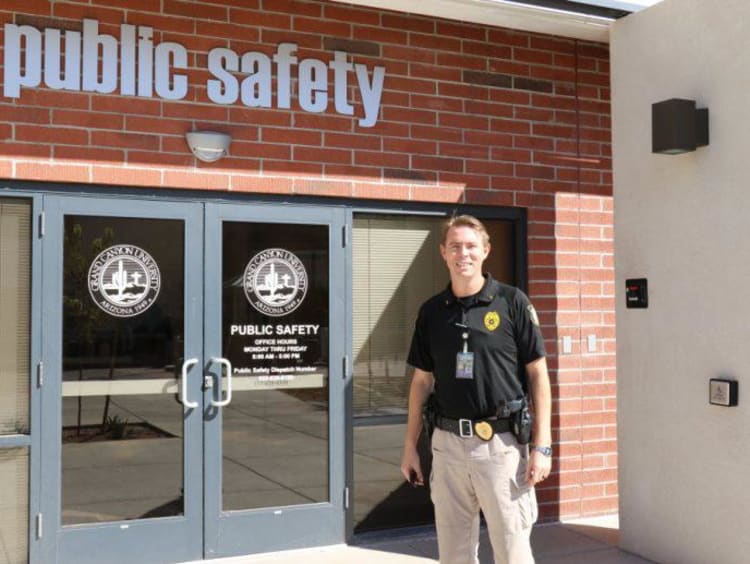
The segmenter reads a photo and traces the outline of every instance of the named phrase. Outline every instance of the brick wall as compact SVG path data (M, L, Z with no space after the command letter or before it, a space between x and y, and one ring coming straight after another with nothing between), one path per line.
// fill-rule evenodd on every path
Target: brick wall
M0 178L257 193L273 193L528 207L530 292L544 325L553 377L555 438L559 442L555 473L538 492L545 520L617 510L615 411L615 350L609 92L609 58L607 45L355 7L332 2L280 0L153 1L149 0L2 0L0 22L80 31L84 17L99 20L99 32L119 37L121 23L154 27L154 43L173 40L189 49L188 95L177 101L51 90L46 88L24 89L18 99L0 97ZM373 128L360 127L361 108L350 79L351 97L357 116L303 112L294 98L290 110L212 104L206 95L207 52L215 47L272 54L281 41L299 44L298 58L330 60L333 50L348 51L355 63L386 66L386 78L379 119ZM196 161L185 144L184 133L197 128L228 132L234 137L229 156L212 165ZM572 353L557 355L564 335L572 338ZM585 343L589 335L597 336L596 350L590 353Z

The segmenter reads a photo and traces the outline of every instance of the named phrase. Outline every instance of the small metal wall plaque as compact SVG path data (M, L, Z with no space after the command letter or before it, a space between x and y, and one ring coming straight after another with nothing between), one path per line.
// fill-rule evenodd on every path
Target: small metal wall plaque
M709 396L709 400L711 405L730 406L736 406L738 403L738 382L733 380L719 379L710 379Z

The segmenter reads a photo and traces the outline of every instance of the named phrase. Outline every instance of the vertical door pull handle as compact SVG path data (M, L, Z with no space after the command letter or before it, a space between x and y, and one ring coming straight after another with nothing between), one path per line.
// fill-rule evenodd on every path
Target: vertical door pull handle
M185 407L190 408L196 408L199 406L198 402L188 400L187 395L187 373L190 367L198 363L198 358L192 358L184 361L182 366L179 398Z
M226 395L223 400L215 401L212 397L211 401L211 405L217 407L223 407L229 404L232 398L232 367L230 361L225 358L217 357L212 357L211 361L226 367L227 378ZM218 388L220 396L222 393L222 386L219 384ZM219 382L221 382L222 378L220 374L219 378Z

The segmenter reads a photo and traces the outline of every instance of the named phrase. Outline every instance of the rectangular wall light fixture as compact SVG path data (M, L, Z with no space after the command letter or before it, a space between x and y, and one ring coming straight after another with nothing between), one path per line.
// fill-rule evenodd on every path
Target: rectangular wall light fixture
M652 104L652 152L663 154L678 154L693 151L698 147L708 145L708 108L696 109L696 102L692 100L675 98Z

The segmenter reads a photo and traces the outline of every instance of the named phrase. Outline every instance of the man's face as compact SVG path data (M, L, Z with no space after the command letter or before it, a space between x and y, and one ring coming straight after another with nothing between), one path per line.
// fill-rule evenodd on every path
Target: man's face
M471 279L482 274L482 266L490 250L489 244L485 247L480 233L470 227L465 226L451 227L447 233L445 243L440 246L441 254L449 270L452 279Z

